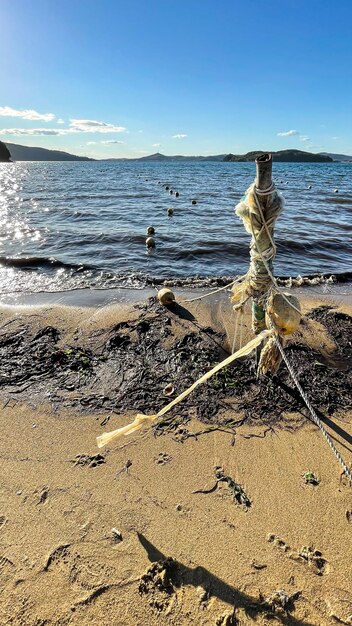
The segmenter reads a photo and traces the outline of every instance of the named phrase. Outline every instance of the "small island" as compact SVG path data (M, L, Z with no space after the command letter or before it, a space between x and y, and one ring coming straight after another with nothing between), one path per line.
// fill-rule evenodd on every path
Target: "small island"
M333 160L330 156L322 154L316 154L294 149L289 149L270 153L272 154L273 161L280 162L321 162L319 163L333 162ZM248 162L255 161L260 156L266 152L262 151L253 151L242 155L229 154L222 159L227 162Z

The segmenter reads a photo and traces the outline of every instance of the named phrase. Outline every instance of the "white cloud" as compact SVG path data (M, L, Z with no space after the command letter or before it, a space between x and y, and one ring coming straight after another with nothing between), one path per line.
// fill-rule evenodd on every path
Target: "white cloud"
M162 145L159 143L156 143L152 144L152 147L159 147Z
M70 119L70 125L69 130L72 132L78 132L101 133L111 133L109 132L118 133L125 132L127 128L120 126L116 126L112 124L100 121L90 120Z
M67 133L66 129L58 130L60 129L31 128L33 129L13 128L5 129L0 129L0 135L36 136L59 136L66 135Z
M88 140L87 145L94 145L98 143L99 142L93 141L89 141Z
M102 141L99 143L107 145L116 144L121 144L125 143L123 141L113 140L105 140L107 141Z
M300 136L299 140L302 142L305 142L310 140L311 139L307 136Z
M63 119L62 118L58 118L60 119L57 119L57 123L60 124L64 124L65 123Z
M52 135L61 136L70 134L81 133L119 133L127 131L124 127L93 120L85 120L71 119L69 127L60 129L49 128L45 129L41 128L20 128L0 129L0 135L27 135L31 136L35 135L37 136Z
M180 139L186 138L189 135L185 134L177 134L173 136L173 138Z
M300 134L299 131L295 130L289 130L287 131L282 131L277 133L278 136L284 136L282 137L298 135Z
M9 117L20 117L18 118L34 121L51 121L56 118L54 114L50 113L41 114L34 110L17 110L6 106L2 106L4 107L0 107L0 116Z

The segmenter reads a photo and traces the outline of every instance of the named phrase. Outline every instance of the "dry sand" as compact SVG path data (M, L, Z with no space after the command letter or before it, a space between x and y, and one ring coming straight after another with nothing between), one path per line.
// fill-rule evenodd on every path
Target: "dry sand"
M0 501L0 624L23 626L103 626L206 625L215 626L281 624L303 626L322 626L337 623L352 624L352 490L317 427L297 413L288 415L283 426L269 430L259 423L236 428L235 435L216 431L183 440L175 431L156 438L150 429L117 441L101 452L96 448L96 436L103 432L104 412L96 414L51 407L50 402L38 404L29 387L25 395L1 395L2 413L0 455L1 488ZM88 341L100 329L107 329L123 319L136 319L141 312L129 304L101 309L65 307L2 307L0 311L0 337L23 321L42 329L50 324L60 329L69 344L77 330ZM232 344L233 324L230 306L226 296L184 305L202 326L211 326L227 334L228 346ZM352 413L348 409L330 417L337 427L336 432L329 430L346 461L352 463ZM242 486L252 505L248 508L236 503L226 482L215 480L216 466ZM309 341L331 353L335 346L320 324L310 326ZM134 415L112 415L105 431L122 426ZM317 486L306 484L302 475L310 469L320 478ZM190 433L205 431L204 423L194 419L186 425ZM305 311L319 305L322 300L304 299ZM351 315L351 305L340 303L340 308ZM248 319L243 340L250 336Z

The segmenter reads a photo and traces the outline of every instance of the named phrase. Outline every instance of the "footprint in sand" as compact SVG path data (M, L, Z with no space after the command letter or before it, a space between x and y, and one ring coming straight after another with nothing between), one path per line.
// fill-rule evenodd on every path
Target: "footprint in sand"
M287 543L274 534L269 534L267 537L267 541L287 553L288 553L288 557L296 561L302 562L306 564L318 575L323 575L328 573L328 563L323 557L321 552L309 546L304 546L299 550L291 549Z
M76 466L88 466L89 468L93 468L103 464L106 462L104 455L98 453L94 455L79 454L73 459L70 461Z

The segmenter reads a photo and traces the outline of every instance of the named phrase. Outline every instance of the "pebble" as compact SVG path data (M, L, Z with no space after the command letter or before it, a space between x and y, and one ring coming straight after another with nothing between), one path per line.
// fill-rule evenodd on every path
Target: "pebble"
M17 497L18 496L22 495L22 490L18 490L16 493Z

